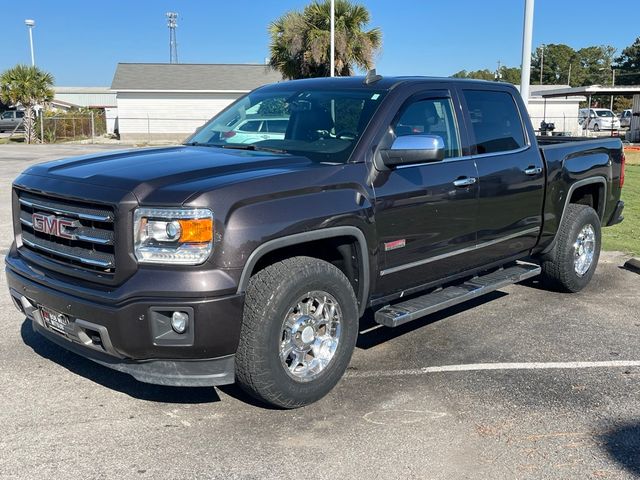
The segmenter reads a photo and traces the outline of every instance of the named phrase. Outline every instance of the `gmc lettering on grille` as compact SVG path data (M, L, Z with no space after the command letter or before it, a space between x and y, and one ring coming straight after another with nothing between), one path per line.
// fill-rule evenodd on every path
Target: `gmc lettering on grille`
M39 213L34 213L32 216L33 230L55 236L72 240L76 239L76 236L68 231L68 229L76 228L80 225L79 221L56 217L55 215L47 215Z

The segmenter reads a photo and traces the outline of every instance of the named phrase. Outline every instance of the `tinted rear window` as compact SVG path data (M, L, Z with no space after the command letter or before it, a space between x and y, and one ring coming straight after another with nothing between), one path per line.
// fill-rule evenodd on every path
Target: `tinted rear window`
M514 150L525 146L526 142L521 119L513 98L509 93L503 92L480 90L464 90L464 94L471 119L473 132L476 140L477 154L493 153Z

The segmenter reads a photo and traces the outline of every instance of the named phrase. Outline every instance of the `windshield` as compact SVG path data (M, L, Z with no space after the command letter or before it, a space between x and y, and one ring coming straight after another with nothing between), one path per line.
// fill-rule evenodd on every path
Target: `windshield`
M304 155L312 160L336 163L345 163L384 96L384 91L354 90L292 90L276 88L256 90L242 98L208 122L185 143L192 145L200 145L225 148L238 148Z
M600 117L613 117L614 115L612 111L610 110L595 110L596 114Z

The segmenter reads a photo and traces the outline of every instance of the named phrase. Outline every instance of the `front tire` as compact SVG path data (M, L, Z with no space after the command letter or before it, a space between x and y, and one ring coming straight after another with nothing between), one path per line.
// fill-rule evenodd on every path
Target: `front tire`
M593 129L595 132L599 132L600 131L600 127L598 123L595 123L593 127Z
M555 290L567 292L578 292L587 286L591 279L597 266L601 247L601 227L600 220L595 210L588 205L568 204L557 234L556 244L550 253L543 259L542 266L543 279L546 285Z
M293 257L266 267L251 278L246 294L240 342L236 356L236 378L241 388L260 401L282 408L296 408L315 402L324 396L337 384L347 367L354 349L358 331L357 302L350 282L340 270L330 263L310 257Z

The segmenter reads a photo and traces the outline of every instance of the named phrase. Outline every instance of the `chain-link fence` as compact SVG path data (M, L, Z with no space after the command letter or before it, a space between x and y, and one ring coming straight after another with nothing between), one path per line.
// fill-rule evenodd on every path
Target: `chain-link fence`
M165 142L180 142L192 134L210 119L204 118L173 118L141 117L125 117L119 116L114 129L123 142L140 142L144 143ZM619 136L623 137L629 128L620 128L617 123L614 129L605 123L591 123L587 131L584 127L584 120L577 116L559 115L549 116L531 116L532 125L537 135L548 135L582 137ZM244 137L248 135L257 140L263 135L265 139L274 137L269 130L268 116L256 116L237 128Z
M534 129L537 135L569 136L580 137L625 136L629 130L627 125L621 127L619 117L604 117L590 120L588 128L584 117L562 115L548 116L531 116L531 121Z
M106 123L104 111L91 111L89 112L70 112L62 114L43 114L37 119L35 131L43 143L53 143L61 141L79 140L88 139L92 141L106 133Z

